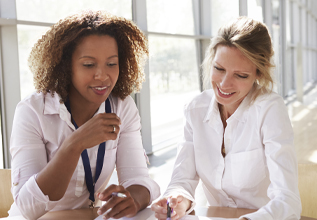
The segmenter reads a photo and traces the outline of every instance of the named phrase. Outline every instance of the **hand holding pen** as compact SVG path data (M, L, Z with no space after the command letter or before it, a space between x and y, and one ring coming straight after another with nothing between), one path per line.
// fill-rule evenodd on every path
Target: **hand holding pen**
M171 215L173 212L173 208L170 207L170 198L168 198L167 201L167 216L166 220L171 220Z
M123 186L119 185L111 185L106 189L102 192L97 194L96 196L102 201L106 201L106 203L99 208L97 212L99 215L103 215L103 219L114 218L120 218L125 216L129 217L130 216L134 216L137 212L138 210L134 200L131 196L129 191L124 188Z
M166 220L168 219L173 220L177 220L184 216L186 212L189 208L192 202L180 195L177 196L172 196L167 198L163 198L156 202L157 203L152 204L151 208L155 213L155 217L160 220ZM170 210L168 208L169 206Z

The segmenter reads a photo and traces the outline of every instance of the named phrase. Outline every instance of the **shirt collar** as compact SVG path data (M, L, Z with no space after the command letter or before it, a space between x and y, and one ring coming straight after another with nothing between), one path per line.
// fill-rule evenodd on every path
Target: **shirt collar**
M215 95L213 95L209 106L206 114L204 118L203 122L207 122L212 126L219 126L220 123L222 127L222 123L219 110L218 103L216 100ZM236 110L227 121L228 122L235 119L241 122L245 122L251 101L252 95L255 89L251 89L251 90L246 97L245 97Z
M54 97L52 97L50 93L47 93L44 98L44 115L50 115L59 114L61 119L65 121L69 126L75 130L75 128L71 121L71 116L66 107L64 103L60 103L60 96L56 93L54 93ZM105 102L103 102L100 106L98 110L95 114L104 113L105 111Z

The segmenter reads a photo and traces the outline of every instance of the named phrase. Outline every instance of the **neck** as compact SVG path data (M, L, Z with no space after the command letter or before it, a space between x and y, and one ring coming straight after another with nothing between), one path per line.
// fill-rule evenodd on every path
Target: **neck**
M71 113L73 119L76 123L78 127L79 127L85 123L94 116L94 114L98 111L99 107L99 104L98 106L94 103L90 103L86 101L85 102L79 101L81 100L69 94L69 98Z

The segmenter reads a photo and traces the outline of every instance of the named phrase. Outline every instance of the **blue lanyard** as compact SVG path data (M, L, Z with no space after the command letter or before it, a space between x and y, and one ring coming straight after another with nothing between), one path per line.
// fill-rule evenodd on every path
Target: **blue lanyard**
M89 199L91 203L90 207L93 208L95 200L94 196L95 190L95 184L97 181L100 175L103 166L106 144L105 142L104 142L100 144L98 149L96 166L95 179L93 180L90 164L88 154L86 148L81 154L82 160L84 165L85 177L87 188L90 194ZM107 99L105 105L105 109L106 113L111 113L111 107L109 99ZM71 115L70 103L68 99L64 104ZM78 127L75 121L71 118L72 122L76 129L78 129Z

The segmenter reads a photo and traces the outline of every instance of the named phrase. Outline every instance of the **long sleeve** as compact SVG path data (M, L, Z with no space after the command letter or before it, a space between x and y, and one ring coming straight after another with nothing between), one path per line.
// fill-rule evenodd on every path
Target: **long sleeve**
M196 171L195 160L195 154L193 140L193 131L190 122L189 117L186 117L188 112L185 110L185 118L184 134L183 141L179 144L178 148L178 152L173 171L171 181L168 186L164 196L178 195L182 195L186 198L193 202L189 212L193 209L196 203L194 198L195 194L195 191L199 181L199 177Z
M261 115L262 121L258 124L261 128L261 134L265 150L265 156L267 165L269 172L269 176L271 183L268 188L267 193L270 200L266 205L262 207L256 212L244 216L254 220L260 219L263 220L270 220L277 219L281 220L296 219L300 219L301 207L301 203L298 189L298 185L297 162L293 140L294 135L287 111L287 110L281 97L276 96L274 100L268 102L261 106Z
M42 170L48 164L46 150L40 123L36 114L30 106L23 104L19 104L16 109L13 125L10 148L12 157L12 192L14 200L22 215L28 219L36 219L44 214L51 209L54 208L57 202L49 202L49 198L42 193L36 182L36 174Z
M141 127L139 114L134 102L132 98L129 96L121 103L122 107L118 106L118 115L121 119L122 123L120 130L120 134L117 149L117 157L116 167L118 175L119 184L123 185L126 188L131 185L141 185L145 187L149 190L151 196L150 203L157 198L160 194L160 190L158 185L155 181L151 179L148 172L147 163L147 157L143 148L141 136L140 131Z

